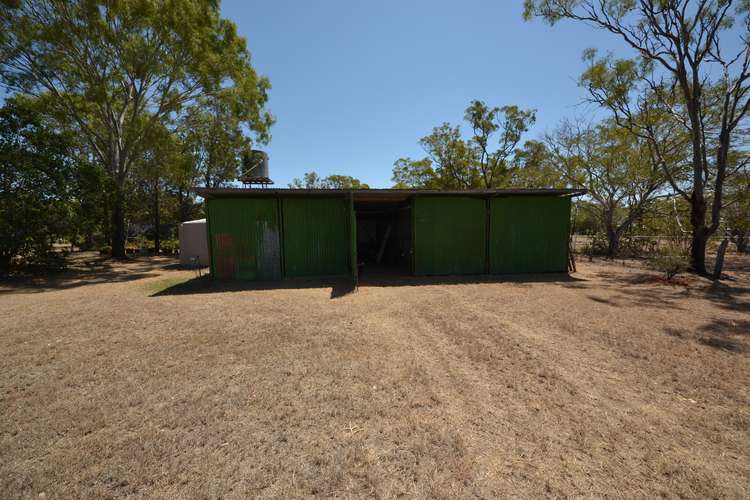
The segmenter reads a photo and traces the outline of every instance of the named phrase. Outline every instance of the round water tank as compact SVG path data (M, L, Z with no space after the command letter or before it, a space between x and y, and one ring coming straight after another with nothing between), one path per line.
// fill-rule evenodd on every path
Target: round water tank
M250 178L269 178L268 156L264 151L256 150L251 150L250 154L246 155L243 159L243 177Z
M182 222L179 226L180 264L189 267L207 267L210 263L209 256L206 219Z

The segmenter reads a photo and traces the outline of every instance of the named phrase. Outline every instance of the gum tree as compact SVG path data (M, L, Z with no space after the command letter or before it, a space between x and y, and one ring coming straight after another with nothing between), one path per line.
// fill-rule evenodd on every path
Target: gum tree
M507 185L511 180L514 157L523 135L536 120L535 110L523 110L515 106L491 107L476 99L465 110L464 119L472 131L471 137L467 140L463 138L460 127L445 123L433 129L432 133L418 141L428 156L419 160L401 158L394 163L392 180L397 187L428 187L458 189L493 188Z
M750 0L525 0L524 18L528 19L537 16L552 24L565 19L581 22L616 35L636 53L639 59L636 64L645 70L637 73L638 78L623 86L610 86L600 103L616 111L629 93L651 94L642 103L654 98L660 101L662 110L672 113L688 134L692 173L687 184L682 185L669 179L672 189L690 204L692 230L691 263L695 273L706 274L706 247L708 240L720 227L726 179L731 174L728 160L733 146L733 137L746 119L750 108ZM658 155L658 140L636 124L629 123L652 141L652 147ZM628 70L625 62L619 61L612 69L617 73L617 68ZM629 119L621 114L619 118Z
M107 174L111 207L112 251L114 257L123 258L125 254L126 188L149 135L159 127L168 125L190 104L227 88L236 89L244 108L251 111L250 127L263 129L269 122L263 108L267 100L268 80L257 75L252 67L245 40L238 35L234 24L220 17L218 3L195 0L5 0L0 15L0 78L9 92L46 97L51 111L75 127Z
M26 258L40 258L48 254L55 239L69 236L72 229L67 221L74 194L76 164L73 153L75 138L57 129L38 111L32 100L11 97L0 110L0 275L8 271L15 256Z
M545 142L553 158L553 163L560 177L570 186L586 188L592 203L583 206L590 209L601 222L607 237L607 256L613 258L617 254L622 236L641 218L657 199L665 196L664 190L666 179L659 162L653 160L646 142L627 130L617 126L613 120L606 120L594 127L583 123L566 120L554 131L545 135Z

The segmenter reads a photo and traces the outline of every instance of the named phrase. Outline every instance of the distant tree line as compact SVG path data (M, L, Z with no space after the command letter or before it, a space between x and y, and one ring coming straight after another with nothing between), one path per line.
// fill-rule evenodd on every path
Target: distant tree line
M294 178L288 187L294 189L369 189L369 185L353 177L345 175L338 175L336 174L321 178L314 170L303 175L303 178Z

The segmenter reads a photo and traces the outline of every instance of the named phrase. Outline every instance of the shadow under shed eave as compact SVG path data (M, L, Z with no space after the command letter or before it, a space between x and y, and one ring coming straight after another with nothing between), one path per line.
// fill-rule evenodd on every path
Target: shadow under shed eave
M169 287L151 295L151 297L220 293L269 290L331 288L331 299L347 295L356 289L351 279L346 277L310 278L292 278L274 281L226 281L212 280L207 274ZM476 284L515 283L560 283L581 282L587 280L572 276L566 273L547 273L543 274L481 275L441 276L418 276L400 275L368 276L359 278L359 287L391 287Z

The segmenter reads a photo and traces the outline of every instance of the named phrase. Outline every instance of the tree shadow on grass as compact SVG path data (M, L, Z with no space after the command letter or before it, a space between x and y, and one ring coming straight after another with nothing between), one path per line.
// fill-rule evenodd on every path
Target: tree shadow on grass
M704 324L699 327L696 332L684 331L674 328L667 328L663 331L668 335L679 339L693 341L708 347L733 353L739 353L746 352L749 346L748 342L750 335L750 320L735 320L717 319Z
M160 271L174 266L175 259L167 257L138 257L121 260L115 260L100 256L93 252L82 252L68 257L68 268L55 272L23 274L0 279L0 295L37 293L50 291L71 289L89 285L126 282L158 276Z
M669 308L675 310L687 310L679 304L686 298L703 298L721 308L738 312L750 312L750 287L743 282L732 279L714 280L694 275L683 275L683 281L672 283L664 282L660 274L644 270L627 273L616 273L598 272L593 275L600 281L592 287L612 291L616 295L611 299L605 299L592 295L588 296L593 301L621 307L642 306L657 308Z
M291 278L275 281L224 281L214 280L207 275L171 286L151 295L151 297L178 295L206 294L261 290L305 289L314 288L331 288L331 299L340 298L353 292L357 289L350 277ZM550 274L488 275L458 276L429 276L425 277L402 275L371 275L360 278L358 288L373 287L387 287L500 283L552 283L586 281L566 274L555 273Z
M704 294L706 298L724 309L741 312L750 312L750 287L726 281L713 281Z

